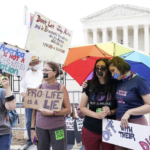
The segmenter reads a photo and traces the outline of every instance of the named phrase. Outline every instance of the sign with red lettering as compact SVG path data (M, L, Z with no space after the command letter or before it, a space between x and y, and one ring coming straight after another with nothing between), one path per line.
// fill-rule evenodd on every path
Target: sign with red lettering
M121 126L121 122L119 121L108 119L103 119L103 128L102 130L103 142L111 143L112 144L127 148L137 150L150 150L150 127L148 126L141 125L132 123L129 123L127 128L126 129L122 127Z
M42 89L28 88L27 90L23 104L23 107L27 108L38 109L43 108L48 109L54 111L60 111L61 109L63 100L64 92L56 90L46 90Z
M28 52L27 52L24 50L22 50L13 46L7 45L9 44L0 43L0 69L7 73L17 76L19 76L23 78L24 77L29 65L31 57L32 57L32 53Z
M28 38L26 42L26 49L30 50L30 51L39 56L55 62L63 64L67 56L69 48L71 44L72 36L73 32L60 24L52 20L37 12L35 12L31 28L29 32Z

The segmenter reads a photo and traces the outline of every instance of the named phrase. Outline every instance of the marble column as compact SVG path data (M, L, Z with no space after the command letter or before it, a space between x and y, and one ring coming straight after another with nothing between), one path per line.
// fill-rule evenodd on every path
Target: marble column
M134 49L137 50L138 50L138 25L135 25L133 26L134 30Z
M144 27L144 50L148 55L149 53L149 24L145 24Z
M88 44L88 29L85 29L83 30L84 34L84 44Z
M107 42L107 28L102 28L103 40L102 38L103 43Z
M117 27L112 27L112 41L117 42Z
M128 46L128 26L123 26L123 45Z
M93 29L93 44L96 44L97 42L97 29Z

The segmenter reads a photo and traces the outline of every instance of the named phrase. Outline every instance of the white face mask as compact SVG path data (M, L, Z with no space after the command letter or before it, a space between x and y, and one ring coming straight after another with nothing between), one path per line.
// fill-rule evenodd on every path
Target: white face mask
M33 67L34 70L39 70L40 69L40 65L38 64L34 66Z

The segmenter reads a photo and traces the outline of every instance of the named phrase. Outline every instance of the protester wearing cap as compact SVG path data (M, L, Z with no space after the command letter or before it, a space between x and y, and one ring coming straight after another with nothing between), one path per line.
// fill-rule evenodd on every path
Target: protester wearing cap
M1 79L2 81L4 77L3 74L2 70L0 68L0 88L4 87L2 85Z
M20 91L22 98L24 99L27 87L28 88L36 88L42 83L43 75L42 71L40 69L40 63L42 62L38 57L34 56L33 56L30 61L29 65L31 69L27 71L25 77L21 80L21 84ZM31 129L31 121L32 113L33 109L25 108L26 120L26 126L28 137L27 143L25 147L24 146L24 150L26 150L31 146L34 144L31 142L30 127Z

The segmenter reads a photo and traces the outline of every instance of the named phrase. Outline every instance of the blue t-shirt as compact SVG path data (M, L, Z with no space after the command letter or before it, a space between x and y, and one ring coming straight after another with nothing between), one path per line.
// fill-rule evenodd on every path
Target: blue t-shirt
M141 96L141 95L150 94L150 84L147 80L142 77L138 75L135 76L135 77L129 80L124 82L122 81L118 82L117 91L115 96L117 101L118 106L116 114L116 118L122 119L121 118L127 110L134 108L140 107L140 106L144 105L144 102ZM140 115L136 116L130 116L130 119L133 119L142 117L144 115Z

